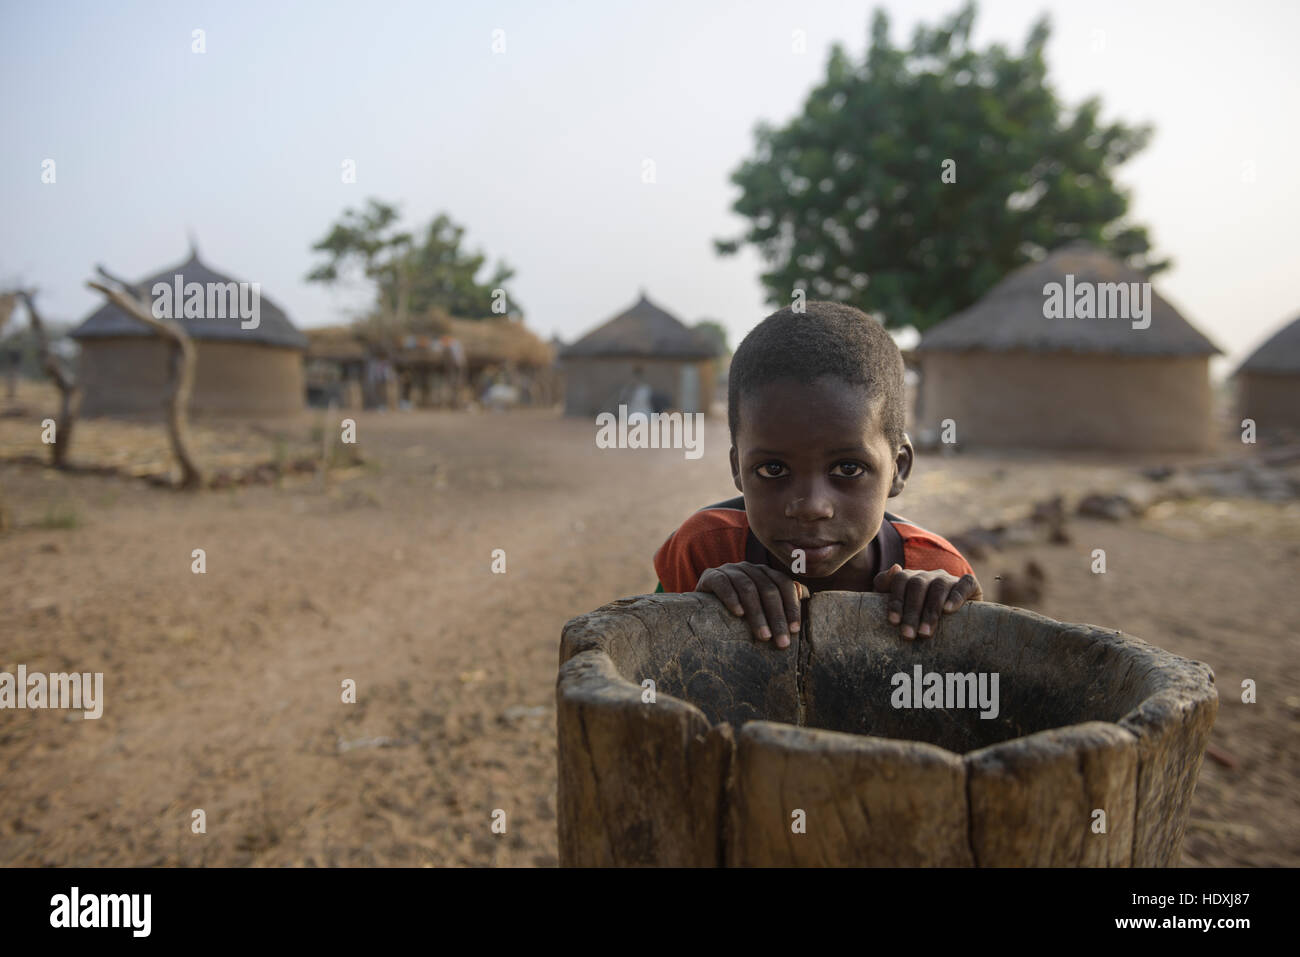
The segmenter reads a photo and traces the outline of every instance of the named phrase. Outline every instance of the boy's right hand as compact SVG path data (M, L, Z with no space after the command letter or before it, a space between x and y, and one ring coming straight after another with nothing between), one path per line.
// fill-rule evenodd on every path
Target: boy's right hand
M742 561L708 569L701 575L695 590L715 594L733 614L746 618L751 632L756 639L769 641L774 635L777 647L784 648L790 645L789 635L800 629L800 600L810 598L810 590L780 570L767 566Z

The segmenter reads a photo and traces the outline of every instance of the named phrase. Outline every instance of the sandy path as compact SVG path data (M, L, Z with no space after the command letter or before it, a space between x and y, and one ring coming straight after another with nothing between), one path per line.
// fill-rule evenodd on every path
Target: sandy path
M98 722L58 712L4 712L0 719L0 864L553 865L556 860L553 690L559 632L565 620L613 598L653 590L652 551L692 509L731 494L724 421L709 423L704 458L692 462L679 451L598 451L590 424L532 412L498 416L430 413L358 416L361 445L375 467L329 493L306 487L178 495L124 480L59 476L34 467L0 466L0 487L26 526L0 540L0 669L104 671L106 708ZM1035 554L1050 575L1044 614L1118 627L1214 665L1225 696L1215 740L1241 759L1235 772L1206 762L1186 851L1187 863L1298 863L1293 792L1297 769L1297 598L1290 584L1298 540L1221 540L1189 546L1154 530L1079 522L1073 546L1025 550L976 569L984 579ZM923 460L915 483L895 509L939 531L955 532L984 504L1120 471L1108 465L1029 464L1011 488L1000 462L963 458ZM74 503L82 524L72 529L37 527L51 503ZM1247 675L1260 678L1260 704L1242 705L1225 693ZM1107 548L1112 574L1095 577L1087 568L1094 540ZM189 571L194 547L207 550L207 575ZM344 678L357 681L357 704L339 701ZM506 550L507 574L490 572L494 548ZM194 808L207 812L207 834L190 832ZM508 833L493 834L490 815L506 811Z

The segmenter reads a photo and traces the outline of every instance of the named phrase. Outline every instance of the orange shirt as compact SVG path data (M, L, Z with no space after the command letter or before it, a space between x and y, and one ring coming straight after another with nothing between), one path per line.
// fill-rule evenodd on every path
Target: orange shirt
M661 586L656 591L675 592L693 592L700 576L705 570L726 564L745 561L780 567L750 530L742 496L706 507L693 514L667 539L654 555L654 565ZM886 511L879 533L868 547L874 550L876 568L883 571L895 563L906 569L929 570L942 569L957 577L973 573L972 568L956 548L942 537ZM863 591L873 591L872 582L863 582Z

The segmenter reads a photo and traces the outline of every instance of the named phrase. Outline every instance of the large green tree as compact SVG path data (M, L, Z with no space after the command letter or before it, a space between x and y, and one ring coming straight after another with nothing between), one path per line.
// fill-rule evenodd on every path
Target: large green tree
M349 208L312 249L329 257L306 276L309 281L335 283L356 272L376 285L376 319L381 328L396 332L407 331L432 309L463 318L479 319L494 315L522 316L522 310L505 286L515 271L501 261L483 283L476 278L485 265L486 255L461 248L465 229L440 212L419 237L400 227L398 207L372 198L360 212Z
M969 40L977 8L970 2L938 27L917 26L909 49L891 45L887 15L877 9L872 21L870 46L863 61L855 64L839 43L832 47L824 81L808 95L802 113L780 129L763 122L755 128L756 150L730 177L743 191L733 208L751 222L743 236L714 242L719 254L734 254L746 243L756 246L768 267L761 276L770 304L789 303L797 287L810 298L836 299L880 315L889 327L913 325L922 330L972 303L1009 271L1069 241L1087 239L1150 276L1170 263L1152 259L1146 229L1124 221L1130 198L1114 181L1114 170L1147 145L1151 127L1099 122L1100 102L1094 97L1067 111L1050 88L1043 52L1050 31L1046 16L1033 25L1019 55L998 44L976 51Z

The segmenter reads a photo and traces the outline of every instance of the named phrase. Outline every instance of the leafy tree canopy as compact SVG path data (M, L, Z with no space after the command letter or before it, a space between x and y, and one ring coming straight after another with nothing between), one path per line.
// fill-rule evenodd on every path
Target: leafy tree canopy
M306 277L310 281L333 283L356 271L376 285L377 319L397 330L410 330L432 311L475 320L495 315L522 316L522 309L504 285L516 274L506 263L499 261L484 283L476 279L486 262L486 255L461 248L465 229L440 212L419 236L398 227L399 213L395 206L372 198L361 212L349 208L312 249L329 257Z
M720 255L734 254L746 242L758 248L768 268L761 276L770 304L789 303L797 287L813 298L843 301L879 316L890 327L913 325L922 330L971 304L1010 271L1070 241L1086 239L1149 276L1170 265L1152 258L1146 228L1125 222L1130 197L1114 183L1114 171L1149 142L1151 127L1100 122L1101 103L1094 97L1066 111L1048 84L1043 51L1050 32L1046 16L1033 25L1019 55L998 44L976 51L969 40L977 8L972 1L938 27L917 26L909 50L891 45L887 14L875 11L868 53L856 64L838 43L833 46L824 81L809 94L801 114L779 129L762 122L755 129L756 149L730 176L743 193L732 208L751 222L743 236L714 242Z
M693 328L716 342L722 355L731 353L728 343L728 336L726 328L717 320L709 319L701 319L694 324Z

